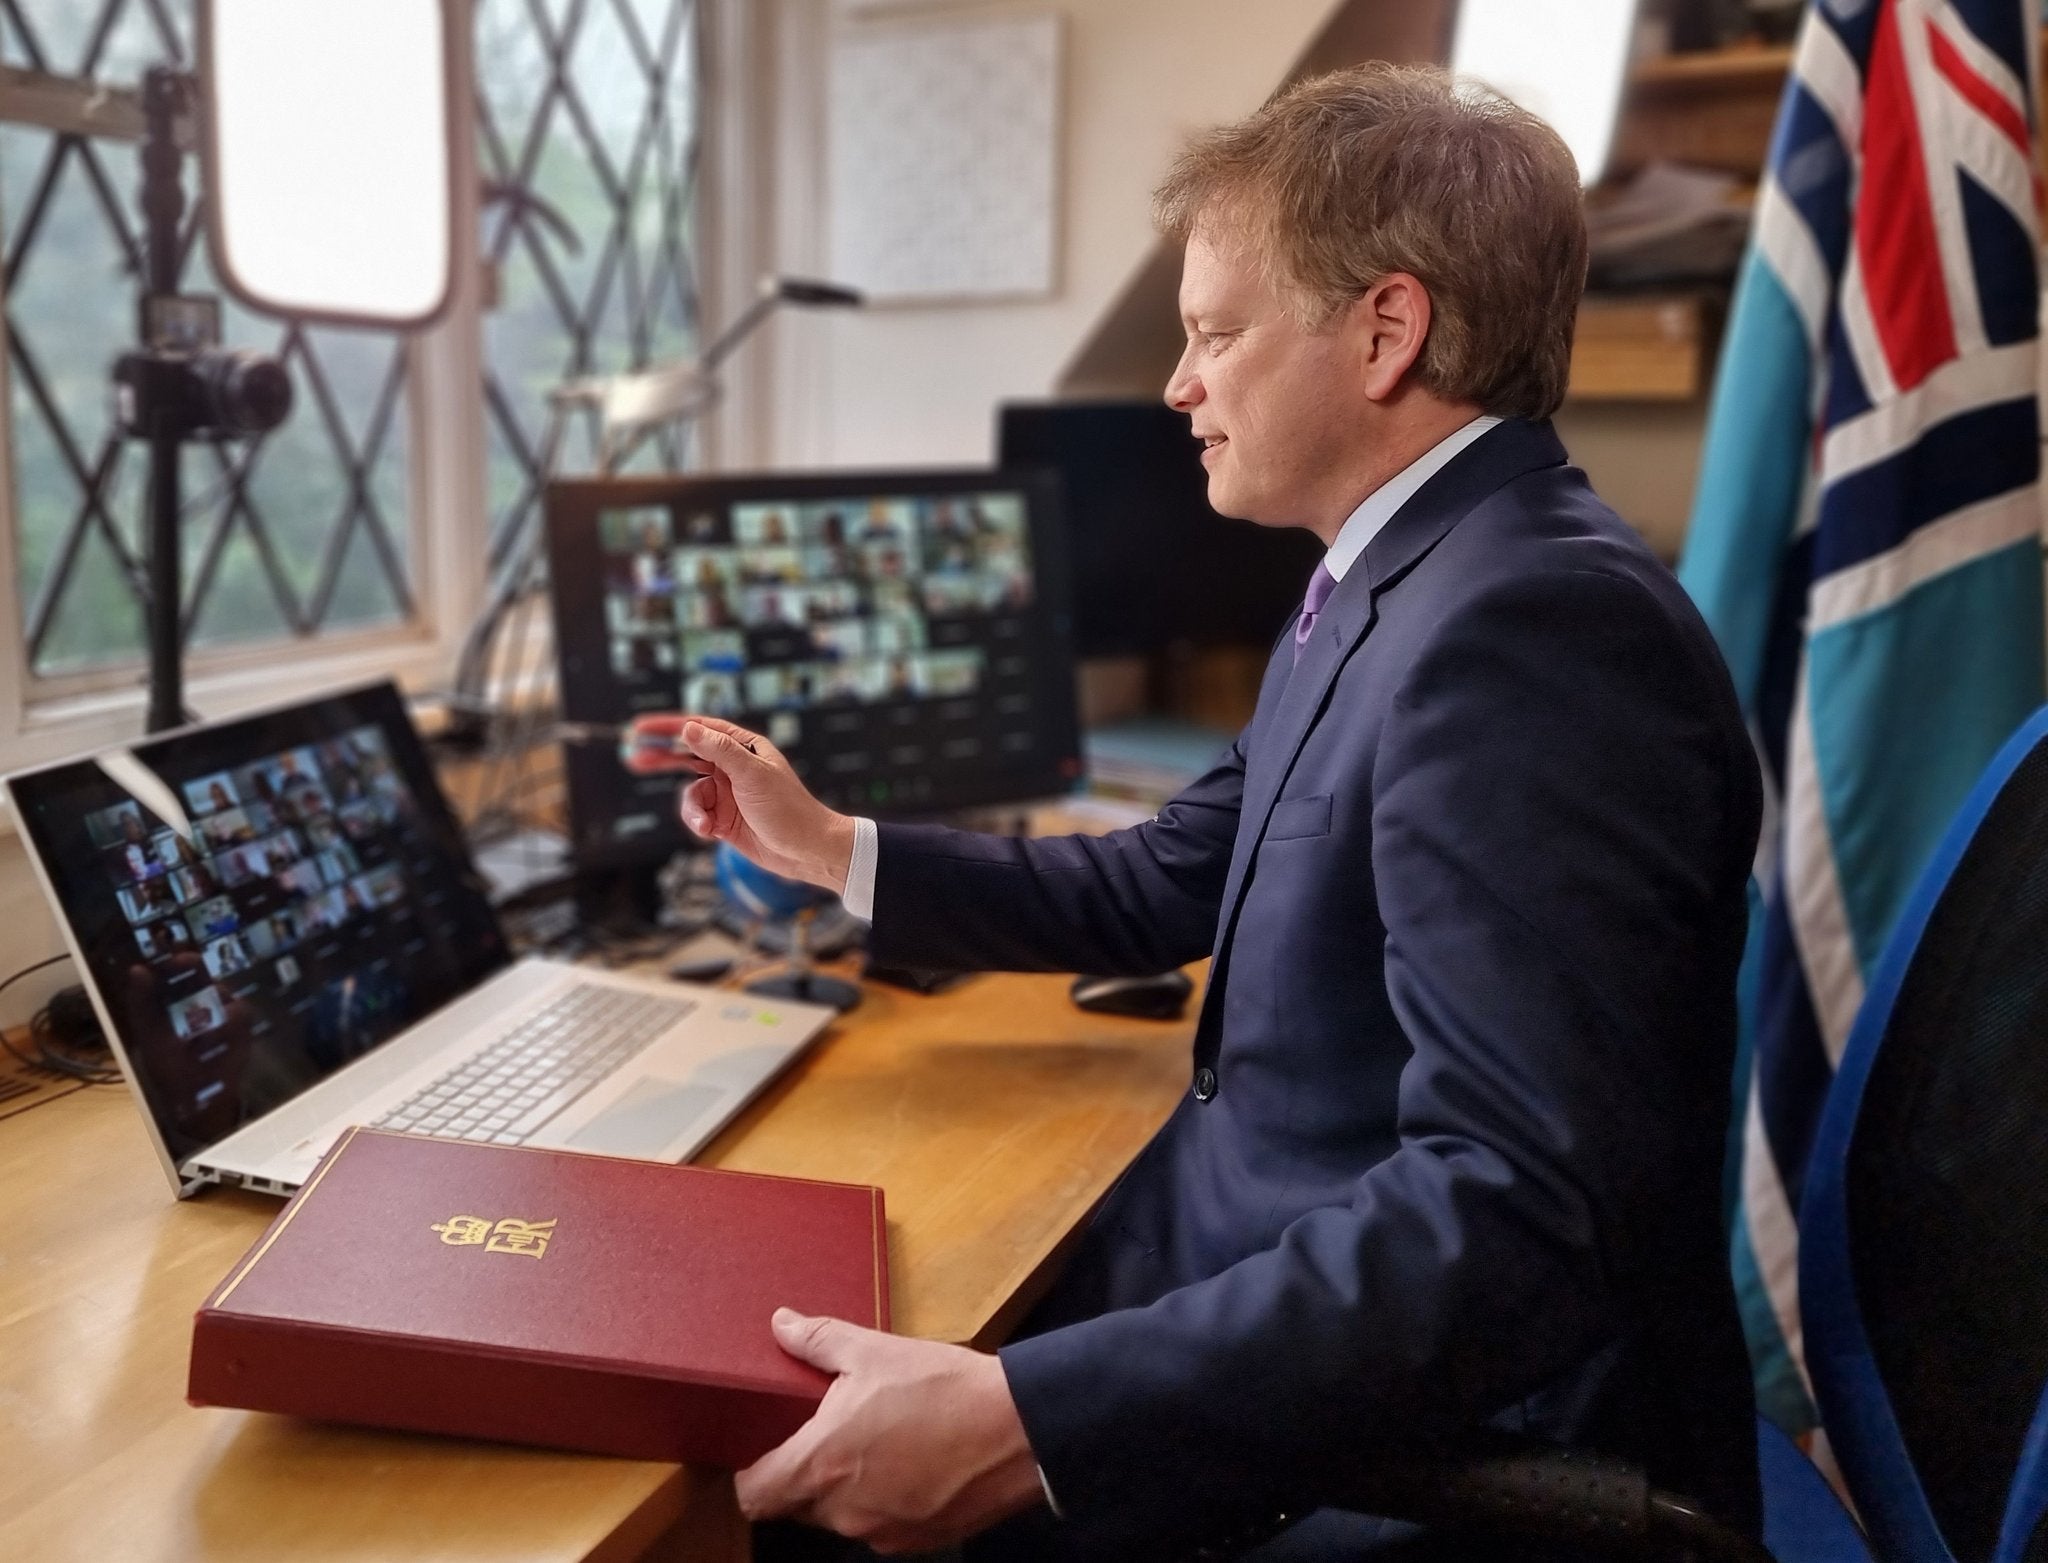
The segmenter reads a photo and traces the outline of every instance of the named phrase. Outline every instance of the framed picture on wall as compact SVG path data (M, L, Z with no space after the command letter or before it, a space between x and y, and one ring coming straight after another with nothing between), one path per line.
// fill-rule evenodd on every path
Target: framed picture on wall
M872 302L1045 297L1055 290L1062 18L1056 14L980 17L890 17L844 23L833 38L828 87L829 274L863 290Z

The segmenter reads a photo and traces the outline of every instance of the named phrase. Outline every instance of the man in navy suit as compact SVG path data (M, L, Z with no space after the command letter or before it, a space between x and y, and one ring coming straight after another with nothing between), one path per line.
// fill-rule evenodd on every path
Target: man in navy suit
M1348 1559L1419 1541L1341 1504L1372 1458L1492 1423L1618 1454L1736 1523L1756 1522L1751 1393L1725 1259L1718 1190L1736 1030L1735 981L1760 804L1756 769L1717 650L1673 579L1595 497L1545 421L1563 396L1587 250L1574 160L1548 127L1494 98L1461 99L1438 72L1369 67L1306 83L1187 152L1159 196L1163 229L1184 242L1185 352L1165 393L1202 441L1214 507L1262 525L1308 527L1329 550L1274 652L1251 723L1210 772L1144 825L1101 838L1021 840L848 820L811 799L767 740L716 720L661 718L699 757L680 807L689 826L872 911L875 954L905 964L1149 973L1213 955L1182 1105L1108 1198L1058 1284L999 1357L778 1315L784 1346L839 1375L815 1420L738 1481L749 1514L792 1516L901 1551L988 1531L978 1546L1013 1557L1135 1557L1221 1547L1296 1515L1256 1556Z

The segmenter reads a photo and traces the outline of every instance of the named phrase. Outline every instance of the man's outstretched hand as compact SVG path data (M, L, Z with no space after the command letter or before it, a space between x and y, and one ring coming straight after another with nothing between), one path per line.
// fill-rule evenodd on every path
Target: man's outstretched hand
M843 891L854 840L854 820L830 809L809 793L781 751L764 736L720 718L668 713L639 717L630 727L620 750L623 763L637 773L695 771L699 777L682 788L677 805L683 824L700 837L729 842L746 857L773 873L815 884L837 893ZM667 747L679 739L687 752L675 753Z
M813 1419L737 1477L739 1505L749 1519L791 1518L860 1540L881 1553L925 1551L947 1546L1044 1501L1037 1467L998 1358L966 1348L888 1335L835 1319L806 1317L783 1308L773 1318L774 1334L784 1350L836 1376Z

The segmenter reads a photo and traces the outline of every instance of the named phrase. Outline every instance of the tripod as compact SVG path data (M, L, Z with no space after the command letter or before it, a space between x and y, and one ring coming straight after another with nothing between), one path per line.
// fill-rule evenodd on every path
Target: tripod
M214 297L178 294L184 197L178 121L191 114L192 78L172 68L158 65L144 77L145 132L141 152L145 271L138 310L139 348L120 357L114 368L117 418L124 432L148 445L147 595L149 668L148 731L158 732L186 722L182 688L183 616L180 573L181 457L186 441L262 435L283 422L292 404L292 386L283 365L257 354L220 349L220 302Z

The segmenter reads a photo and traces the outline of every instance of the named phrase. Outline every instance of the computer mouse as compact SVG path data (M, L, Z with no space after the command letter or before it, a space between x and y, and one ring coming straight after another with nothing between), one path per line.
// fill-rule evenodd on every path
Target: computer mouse
M1145 976L1079 976L1072 983L1069 994L1076 1006L1084 1010L1157 1019L1179 1018L1195 984L1178 969Z
M734 960L731 956L714 955L676 960L667 969L667 975L674 980L699 983L714 983L732 971Z

